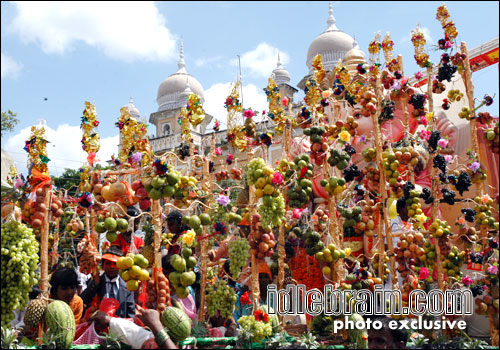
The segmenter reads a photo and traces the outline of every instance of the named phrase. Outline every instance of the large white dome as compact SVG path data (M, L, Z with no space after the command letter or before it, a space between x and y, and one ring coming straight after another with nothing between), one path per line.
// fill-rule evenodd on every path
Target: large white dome
M317 54L321 54L323 64L326 70L330 70L335 67L338 61L343 59L347 52L352 49L353 38L349 35L343 32L336 27L336 21L333 15L332 3L330 1L329 17L327 21L328 27L325 32L319 35L310 45L308 50L306 63L310 74L313 72L312 65L312 61Z
M203 102L204 100L204 90L200 82L186 71L185 66L183 50L183 46L181 42L180 56L178 65L179 69L176 73L172 74L163 81L158 88L157 101L159 107L158 111L175 109L185 105L185 99L181 96L185 89L187 80L189 81L189 86L193 93L198 94Z

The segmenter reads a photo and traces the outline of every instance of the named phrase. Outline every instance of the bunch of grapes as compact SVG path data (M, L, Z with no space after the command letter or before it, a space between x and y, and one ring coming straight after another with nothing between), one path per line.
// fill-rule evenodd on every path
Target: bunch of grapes
M253 315L243 316L237 320L243 330L253 335L252 336L251 342L259 342L263 339L272 335L272 326L270 321L266 322L261 321L257 321Z
M283 216L285 215L285 202L283 197L280 192L276 191L277 195L275 196L264 196L263 200L263 204L259 207L258 211L261 217L260 220L261 226L266 230L272 227L277 227L281 225Z
M247 180L249 185L253 185L262 175L262 168L266 165L264 160L262 158L258 157L253 159L248 163L248 165Z
M21 310L26 307L28 300L28 295L34 285L38 283L37 277L35 273L39 259L38 254L39 245L32 230L25 225L16 221L11 221L2 225L1 232L1 296L1 321L2 327L9 326L14 317L13 310Z
M486 130L485 135L488 147L492 150L493 153L498 154L499 152L499 143L500 139L499 134L499 123L497 122L494 127L492 126L491 126Z
M207 285L206 293L207 310L208 314L212 317L216 315L219 309L223 318L230 318L232 314L237 297L233 289L228 286L226 280L217 280L211 285Z
M235 240L231 241L228 246L228 250L230 263L230 272L233 278L237 280L239 277L241 270L247 263L249 257L250 247L248 241L244 238L239 237Z

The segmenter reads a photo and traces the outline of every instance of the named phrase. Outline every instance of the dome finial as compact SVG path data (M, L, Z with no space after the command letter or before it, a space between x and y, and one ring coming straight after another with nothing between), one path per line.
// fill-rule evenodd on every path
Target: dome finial
M327 21L327 25L328 25L327 31L332 30L338 30L338 28L336 26L336 20L334 16L333 15L333 8L332 1L330 1L329 4L329 16Z
M132 104L133 104L133 99L131 95L130 98L129 103Z
M281 65L280 58L280 54L278 50L278 66Z
M355 34L354 33L353 40L353 48L357 47L358 45L357 41L356 40Z
M183 41L181 38L180 47L180 54L178 64L178 69L177 73L186 73L185 66L186 68L186 66L184 58Z

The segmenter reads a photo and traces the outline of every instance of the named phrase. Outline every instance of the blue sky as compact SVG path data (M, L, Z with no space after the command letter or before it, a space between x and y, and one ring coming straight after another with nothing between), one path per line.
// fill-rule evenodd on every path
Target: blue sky
M137 108L146 119L157 110L156 98L158 86L167 77L176 71L180 39L184 41L186 68L205 88L205 110L219 119L224 119L224 99L238 73L237 54L242 58L245 106L260 110L265 109L266 101L263 91L270 73L276 66L277 52L281 52L281 60L291 76L291 85L295 85L309 72L305 63L309 44L327 28L328 2L178 2L76 2L70 3L54 2L1 2L1 111L10 109L18 113L20 121L14 131L2 139L2 146L16 160L19 170L25 173L25 153L22 148L29 135L29 127L42 118L47 121L48 155L52 160L49 164L51 174L58 175L67 167L78 168L85 163L85 154L81 149L79 124L86 99L95 104L100 123L101 147L98 158L106 161L116 149L118 129L114 125L121 109L132 97ZM436 10L443 2L337 2L332 3L338 29L356 38L361 49L365 51L378 30L383 36L389 31L394 42L394 54L403 54L406 76L419 70L413 59L413 46L410 40L411 32L418 23L428 37L428 51L433 62L438 62L440 53L429 47L444 35L440 24L435 18ZM459 31L458 41L465 41L471 49L498 36L499 21L498 2L445 2ZM498 95L498 64L473 74L477 98L487 93ZM155 128L150 127L149 134L155 134ZM492 112L498 113L498 102Z

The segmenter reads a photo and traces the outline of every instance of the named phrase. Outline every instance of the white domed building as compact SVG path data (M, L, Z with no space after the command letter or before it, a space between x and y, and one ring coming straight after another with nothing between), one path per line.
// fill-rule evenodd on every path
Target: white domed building
M192 92L200 96L202 103L204 102L204 89L200 82L194 77L187 73L184 57L183 43L181 42L179 59L177 72L172 74L162 81L158 89L157 97L158 111L150 114L149 123L156 126L156 137L149 140L155 153L173 149L182 142L181 135L181 127L177 121L181 108L186 106L187 99ZM213 118L206 113L205 121L191 130L194 145L200 145L207 126Z
M338 62L343 60L347 52L353 48L354 39L349 35L341 31L336 25L336 20L333 15L332 3L330 1L329 10L329 16L327 22L327 29L312 41L309 47L307 54L306 65L309 71L307 76L306 76L298 83L298 87L304 91L306 81L313 75L312 61L317 54L321 54L324 67L326 71L330 71L336 66Z

